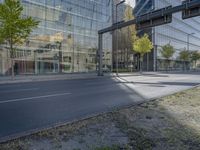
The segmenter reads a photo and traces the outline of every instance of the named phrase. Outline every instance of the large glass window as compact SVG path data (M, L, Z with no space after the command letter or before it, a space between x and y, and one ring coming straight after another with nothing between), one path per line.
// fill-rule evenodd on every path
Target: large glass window
M24 7L23 16L31 16L35 18L40 21L39 27L33 32L27 41L23 46L18 47L17 56L15 60L17 64L19 69L18 73L21 74L35 74L69 72L81 72L96 71L96 58L98 30L104 27L111 25L111 5L110 0L93 1L89 0L23 0L22 3ZM9 71L11 65L5 66L1 61L0 68L1 74L4 74ZM10 58L5 55L4 60L9 62L4 64L10 64L10 59ZM2 53L0 50L0 54Z

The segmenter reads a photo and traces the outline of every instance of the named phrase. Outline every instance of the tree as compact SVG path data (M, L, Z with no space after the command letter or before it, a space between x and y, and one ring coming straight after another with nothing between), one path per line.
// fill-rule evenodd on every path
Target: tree
M135 52L140 54L140 72L142 72L142 68L143 58L146 53L151 52L152 48L153 50L153 45L149 38L147 34L144 34L144 36L140 38L137 39L133 44L133 49Z
M137 33L135 26L136 25L131 25L123 29L126 30L128 34L127 33L128 37L128 38L131 42L130 47L133 47L131 45L133 42L134 41L137 39L137 35L136 37ZM133 8L129 5L127 5L124 13L124 21L127 21L132 20L136 17L133 16Z
M31 17L22 17L22 14L23 8L19 0L5 0L4 2L0 4L0 43L4 43L6 42L9 46L10 56L11 60L12 76L12 80L14 77L14 64L15 52L16 48L14 46L16 45L23 44L26 40L32 31L32 30L38 26L39 22L35 20Z
M181 61L182 59L183 63L183 70L187 69L186 68L186 62L190 60L190 52L187 50L185 49L179 53L179 57Z
M136 25L131 25L127 27L121 29L120 38L119 44L120 43L119 47L124 53L121 57L125 58L124 59L124 62L126 62L126 65L125 65L128 69L128 63L130 59L129 60L130 56L130 52L132 52L133 48L133 46L132 46L134 42L135 41L137 36L136 37L137 32L135 26ZM124 16L123 20L126 21L128 21L134 19L133 13L133 9L130 5L126 5L125 11L124 12Z
M192 63L194 63L196 69L197 64L196 66L198 60L200 60L200 52L196 51L192 51L191 54L191 59Z
M175 51L173 46L169 44L165 44L167 45L162 46L161 54L163 58L164 57L165 58L167 62L166 69L166 71L168 67L169 69L170 62L170 58L174 55Z

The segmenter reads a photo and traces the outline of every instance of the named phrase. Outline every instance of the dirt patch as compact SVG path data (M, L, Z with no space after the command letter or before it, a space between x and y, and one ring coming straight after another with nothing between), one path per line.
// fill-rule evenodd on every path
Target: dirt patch
M0 150L47 150L45 149L52 150L58 149L69 150L116 150L120 149L129 150L149 150L161 150L186 150L190 149L195 150L199 150L200 146L200 88L193 89L160 99L133 107L116 111L81 121L76 122L71 124L47 130L28 136L5 143L0 144Z

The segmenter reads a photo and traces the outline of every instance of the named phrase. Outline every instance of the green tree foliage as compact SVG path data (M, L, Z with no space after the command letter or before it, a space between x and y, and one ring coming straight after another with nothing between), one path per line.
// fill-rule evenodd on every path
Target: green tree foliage
M180 60L185 61L189 61L190 59L190 52L187 50L185 49L179 53L179 56Z
M127 36L130 42L133 43L137 38L136 33L137 35L137 32L135 26L136 25L131 25L129 26L125 28L124 27L125 33L129 36ZM132 19L134 19L133 12L133 8L129 5L127 5L124 13L124 21L134 20Z
M194 64L196 69L196 67L197 61L200 60L200 52L198 51L192 51L191 54L191 60Z
M125 65L128 69L128 65L131 59L130 55L133 51L133 47L132 45L136 38L136 34L137 34L135 27L135 25L132 25L128 26L117 31L115 31L115 33L118 32L118 39L117 37L118 41L117 42L119 43L118 46L119 49L123 51L120 53L121 57L124 61L125 63ZM128 21L134 19L133 10L133 8L131 6L127 5L126 6L124 13L123 19L124 21ZM114 45L115 47L115 44Z
M191 55L189 54L191 54L190 51L189 51L185 49L179 53L179 59L183 61L183 70L187 69L186 68L186 62L189 62L190 58Z
M163 46L162 47L161 53L164 58L169 59L174 55L175 51L173 46L169 44L167 44Z
M169 67L170 63L170 58L174 55L175 51L174 47L172 45L168 44L167 44L163 46L162 47L161 53L162 57L164 57L165 58L167 63L166 68Z
M4 43L5 42L9 44L10 55L12 62L12 77L14 77L14 64L15 50L14 46L18 44L23 44L24 42L28 37L32 31L32 30L38 26L39 22L35 20L31 17L23 17L22 15L23 7L20 2L20 0L5 0L4 2L0 4L0 43Z
M146 53L151 52L152 48L153 50L153 45L149 38L150 37L146 34L144 34L144 36L140 38L137 39L133 44L133 49L135 52L140 54L140 70L142 73L142 66L143 58Z

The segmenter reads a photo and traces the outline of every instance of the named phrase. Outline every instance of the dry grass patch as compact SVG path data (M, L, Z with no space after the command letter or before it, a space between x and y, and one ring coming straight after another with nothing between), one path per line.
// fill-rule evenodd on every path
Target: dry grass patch
M116 111L88 119L48 130L42 131L38 133L8 142L0 144L0 150L43 150L53 150L57 149L70 150L116 150L120 149L129 150L170 150L199 150L200 146L200 87L182 92L153 101L129 108Z

